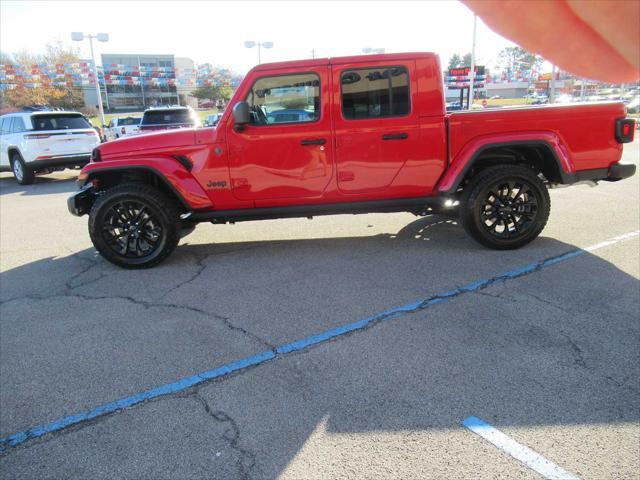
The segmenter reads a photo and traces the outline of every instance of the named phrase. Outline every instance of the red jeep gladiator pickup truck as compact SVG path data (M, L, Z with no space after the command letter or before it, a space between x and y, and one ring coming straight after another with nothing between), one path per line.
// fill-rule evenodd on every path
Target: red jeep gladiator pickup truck
M443 211L445 205L454 205L464 228L477 242L494 249L514 249L536 239L548 221L550 202L547 187L584 181L617 181L635 174L635 165L620 164L623 143L633 141L634 121L626 118L622 103L608 103L485 110L446 114L439 58L433 53L405 53L308 60L258 65L247 74L216 128L194 128L122 139L100 145L78 177L80 190L68 199L69 211L75 215L89 214L89 234L96 249L108 260L125 268L143 268L158 264L174 250L183 231L193 228L197 222L230 223L239 221L334 214L407 211L422 216Z

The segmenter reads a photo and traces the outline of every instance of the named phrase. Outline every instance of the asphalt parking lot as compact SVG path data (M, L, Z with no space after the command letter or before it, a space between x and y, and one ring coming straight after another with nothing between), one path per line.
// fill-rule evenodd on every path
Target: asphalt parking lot
M382 214L255 222L233 225L200 225L162 266L146 271L124 271L102 260L90 245L85 218L75 218L66 213L66 196L75 189L74 171L41 177L33 186L18 186L9 174L0 174L0 438L31 431L20 445L6 447L0 457L1 478L443 478L540 478L537 473L461 425L470 416L478 417L578 478L640 478L640 184L638 176L623 182L553 190L551 221L538 241L519 251L493 252L473 243L453 218ZM137 395L137 400L41 436L28 429ZM228 374L216 374L145 400L148 391L265 353L261 359ZM638 140L625 148L625 162L639 162Z

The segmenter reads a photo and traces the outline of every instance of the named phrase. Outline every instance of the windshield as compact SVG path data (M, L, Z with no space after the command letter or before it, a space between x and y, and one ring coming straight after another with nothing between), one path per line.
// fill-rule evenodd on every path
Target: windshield
M142 123L144 125L155 125L178 124L193 124L195 123L194 119L189 110L185 109L178 110L161 110L145 112Z
M41 114L39 115L31 115L31 121L33 126L33 130L40 131L76 129L88 129L92 127L88 120L80 114Z

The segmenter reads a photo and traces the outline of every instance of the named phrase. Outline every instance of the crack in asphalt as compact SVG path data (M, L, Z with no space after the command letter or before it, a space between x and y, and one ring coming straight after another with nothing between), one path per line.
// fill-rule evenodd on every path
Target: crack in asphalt
M551 301L547 300L532 293L528 292L524 293L530 297L538 301L569 315L575 315L575 312L571 310L567 309Z
M150 400L165 398L179 393L183 394L196 385L202 385L214 380L223 380L231 374L240 374L265 363L295 353L304 353L314 347L329 341L337 341L354 333L367 330L384 321L416 313L437 304L468 293L476 293L493 285L526 276L589 251L580 249L544 259L492 277L479 280L447 292L430 296L425 299L388 310L372 316L285 344L275 347L269 344L269 350L247 358L189 377L97 407L92 410L65 417L25 431L17 433L3 439L0 445L5 453L30 439L37 438L47 434L54 438L58 434L72 427L121 410L143 404ZM125 296L116 296L94 297L76 294L59 295L49 297L70 296L88 300L105 299L124 299L148 308L157 307L179 308L207 315L211 313L192 307L173 304L155 304ZM586 367L581 349L575 342L570 341L577 365ZM634 232L599 244L598 249L638 234ZM219 421L228 421L228 416L216 413L212 416ZM42 299L42 297L28 295L20 298ZM238 436L232 435L230 441L239 437L239 429ZM619 383L608 376L609 381ZM215 317L224 321L224 317Z
M566 340L570 348L573 359L575 365L589 372L594 376L600 377L614 384L616 387L626 389L636 394L640 394L640 389L635 388L627 383L628 377L621 381L617 380L609 375L604 375L598 372L596 368L588 365L584 357L584 353L582 349L572 337L568 333L560 331L560 335ZM576 311L567 310L550 301L528 292L524 294L539 302L552 307L566 314L574 316ZM511 302L517 302L517 299L501 294L497 294L480 291L475 292L476 294Z
M96 296L77 293L56 293L48 295L40 295L30 294L11 298L0 302L0 307L11 302L23 300L48 300L58 298L76 298L88 301L103 300L121 300L130 302L148 309L157 308L168 308L184 310L213 318L219 321L229 329L243 334L271 350L276 347L266 340L244 328L236 325L228 318L208 311L186 305L171 303L160 303L141 300L130 296L122 295L114 295Z
M244 328L234 324L229 318L218 314L191 306L174 303L164 303L141 300L127 295L88 295L74 292L79 288L96 282L108 276L108 273L101 272L97 278L85 283L74 285L73 282L97 266L101 266L102 262L76 255L75 258L84 262L88 262L88 265L68 278L64 285L65 291L46 295L29 294L13 297L0 301L0 307L13 301L28 300L47 300L62 297L78 298L85 300L122 300L130 302L148 309L153 308L169 308L186 310L213 318L221 322L229 329L240 333L250 338L271 350L276 349L274 345L258 335ZM198 270L189 279L179 283L163 294L163 297L177 289L196 280L208 266L203 263L208 258L216 253L197 256L197 263ZM256 247L234 249L232 252L258 248Z
M564 332L559 332L567 341L570 347L574 361L574 364L587 370L595 373L595 369L587 365L584 356L582 349L579 346L571 337L570 335Z
M229 424L229 428L225 430L223 437L229 444L231 448L239 453L238 466L241 480L251 480L251 472L256 463L255 454L247 449L240 446L240 430L236 421L222 410L214 411L204 397L200 395L198 390L195 390L190 396L196 399L203 407L206 413L217 422Z
M100 264L96 261L85 258L80 256L76 256L75 258L89 263L87 266L74 274L65 282L65 286L68 291L72 291L73 289L77 288L82 285L73 286L74 279L75 280L83 275Z
M169 294L185 285L187 285L192 282L199 278L202 273L203 273L208 266L204 263L210 255L203 255L193 254L196 259L196 271L191 277L184 281L180 282L165 292L162 296L168 296Z

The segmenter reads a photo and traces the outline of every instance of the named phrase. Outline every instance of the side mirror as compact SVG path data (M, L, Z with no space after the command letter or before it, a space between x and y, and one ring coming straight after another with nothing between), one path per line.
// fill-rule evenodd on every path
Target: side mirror
M236 130L240 131L244 130L245 126L250 123L250 108L247 102L239 102L234 105L233 110L233 117L235 125Z

